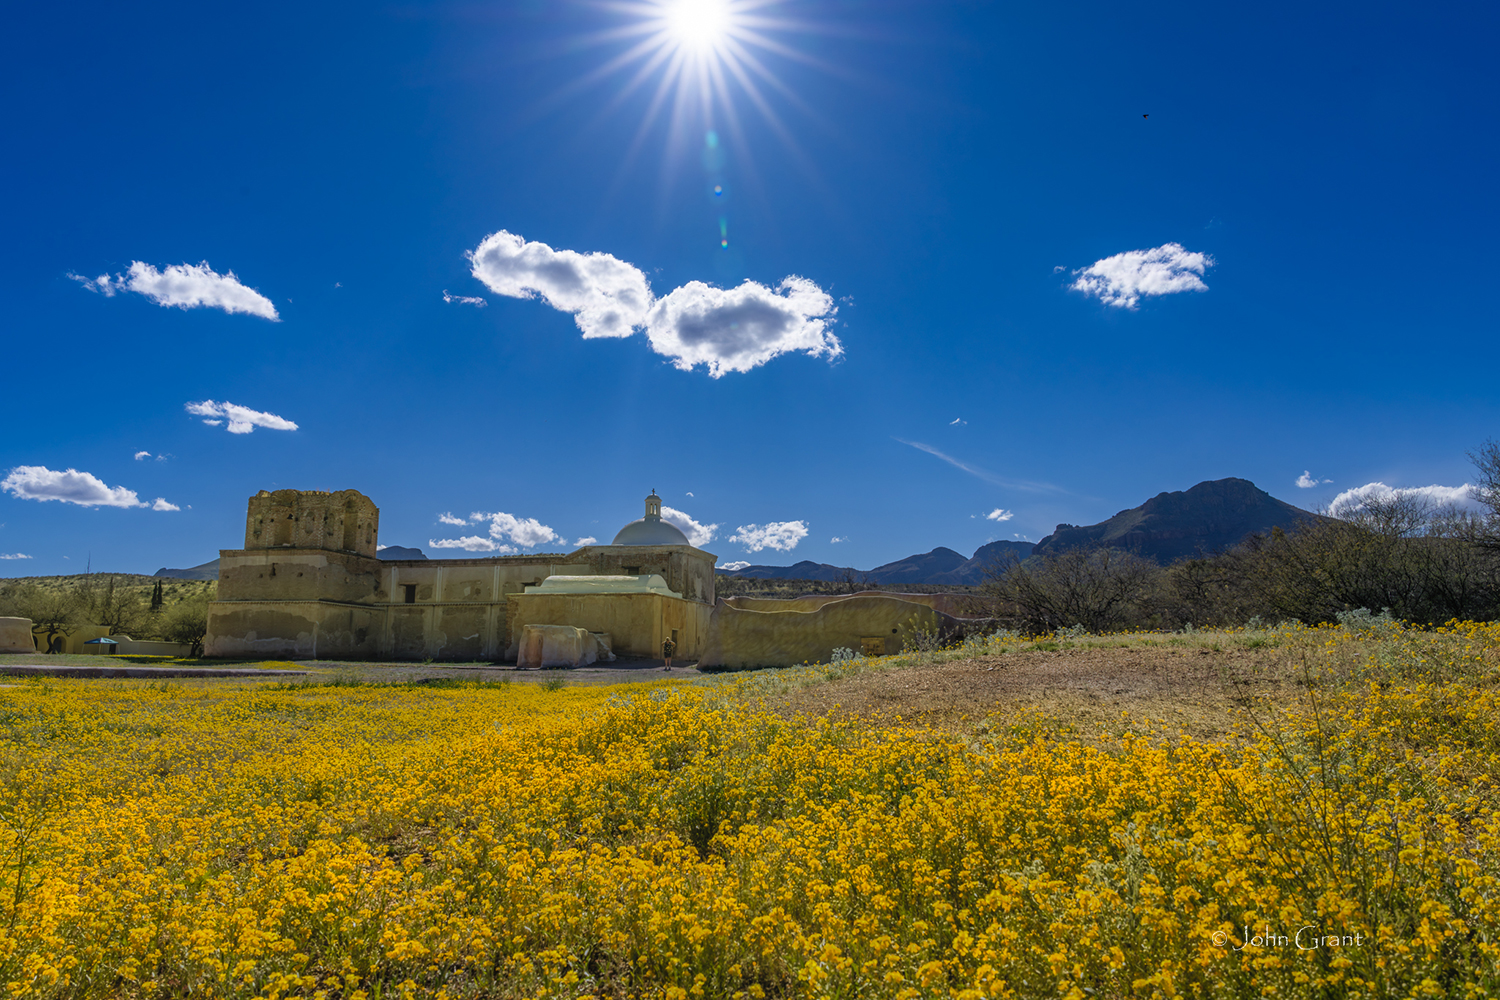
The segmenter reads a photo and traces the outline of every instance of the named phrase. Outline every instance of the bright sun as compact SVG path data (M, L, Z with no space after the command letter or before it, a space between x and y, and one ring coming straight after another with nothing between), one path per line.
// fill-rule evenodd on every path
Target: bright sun
M664 6L664 18L667 32L680 44L688 48L700 50L713 48L724 38L733 33L734 21L730 0L673 0Z

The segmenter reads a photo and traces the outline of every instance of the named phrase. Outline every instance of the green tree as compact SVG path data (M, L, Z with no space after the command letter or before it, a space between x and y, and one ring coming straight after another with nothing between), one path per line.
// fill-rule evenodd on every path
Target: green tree
M186 599L174 605L164 613L160 632L167 641L189 644L191 648L190 655L197 658L203 654L203 641L207 631L209 602L206 597Z
M78 588L69 586L43 587L29 582L9 590L0 606L5 615L31 619L34 629L40 631L45 652L60 652L62 640L88 622L87 608Z

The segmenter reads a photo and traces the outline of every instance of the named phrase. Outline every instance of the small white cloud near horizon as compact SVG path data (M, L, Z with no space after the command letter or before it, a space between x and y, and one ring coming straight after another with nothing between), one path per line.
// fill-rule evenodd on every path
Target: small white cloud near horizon
M783 552L788 552L795 548L801 540L808 535L808 527L806 522L799 520L784 522L769 522L763 526L752 524L739 526L734 535L729 536L728 541L738 543L752 553L768 548Z
M457 517L450 512L446 512L439 515L438 521L443 524L459 526L465 526L469 523L466 519Z
M0 483L0 491L9 492L18 498L34 500L41 502L56 501L87 507L112 507L125 508L146 507L135 492L124 487L110 487L94 475L71 468L59 472L43 466L17 466Z
M1011 520L1014 516L1014 512L1000 508L996 508L984 516L986 519L999 522Z
M487 300L481 297L456 295L450 294L445 288L441 294L445 303L456 303L474 306L479 308L483 308L487 306Z
M154 511L163 512L180 511L181 507L165 500L165 498L157 497L150 507Z
M268 412L258 411L226 401L222 403L210 400L195 403L191 402L184 405L187 412L205 418L201 421L208 426L222 426L225 417L228 421L228 432L235 434L251 434L256 427L286 431L298 431L298 425L294 422Z
M92 291L111 298L120 291L137 292L161 306L185 309L199 307L217 308L228 313L244 313L275 321L280 318L271 300L241 283L233 272L216 273L206 261L196 265L169 265L158 271L154 266L134 260L125 274L103 274L93 280L69 271L67 276Z
M848 541L848 536L835 536L830 539L830 544L836 544Z
M498 540L508 540L524 548L532 548L543 543L562 540L556 531L533 518L519 518L504 512L495 512L491 513L475 512L470 517L472 522L490 521L489 534L491 538Z
M730 572L735 572L753 565L748 561L740 560L726 563L718 568Z
M1312 488L1322 484L1332 483L1331 479L1319 479L1313 476L1309 470L1305 470L1295 481L1295 485L1300 488Z
M21 560L32 559L33 557L27 554L16 552L18 553L0 553L0 560Z
M1421 487L1393 488L1381 482L1374 482L1340 492L1328 506L1328 513L1334 517L1343 518L1355 513L1369 500L1389 500L1404 497L1419 498L1434 506L1476 507L1477 503L1472 486L1468 483L1455 487L1435 485Z
M713 541L720 524L701 524L685 512L663 505L661 512L662 519L678 527L687 537L691 545L700 549Z
M468 256L473 276L496 294L522 299L539 298L555 309L572 315L584 338L626 338L643 329L652 350L669 358L677 369L689 372L701 364L715 380L728 372L747 372L784 353L798 352L835 359L844 352L839 339L828 330L838 310L831 296L810 280L792 274L773 287L747 279L736 288L722 289L693 280L656 299L644 271L607 253L560 250L502 230L488 236Z
M593 536L585 536L577 539L574 543L575 547L582 547L594 544L599 540Z
M1068 288L1098 299L1106 305L1134 310L1143 296L1157 296L1192 291L1207 291L1208 287L1201 278L1207 268L1215 264L1214 258L1206 254L1187 251L1182 245L1174 242L1150 249L1129 251L1104 258L1087 267L1073 272L1078 277Z
M428 545L435 549L462 549L468 551L496 552L502 554L511 554L518 551L514 546L501 544L490 538L476 535L463 537L456 539L429 539Z

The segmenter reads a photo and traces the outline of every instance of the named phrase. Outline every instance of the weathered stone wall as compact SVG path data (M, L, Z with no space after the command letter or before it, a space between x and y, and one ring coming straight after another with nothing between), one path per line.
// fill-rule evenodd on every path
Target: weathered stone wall
M38 650L32 633L32 620L18 617L0 617L0 653L33 653Z
M675 629L677 633L677 655L685 660L695 659L702 650L712 609L699 603L653 593L591 594L558 594L526 593L511 598L517 611L511 618L511 641L505 657L512 660L518 654L522 631L526 625L569 625L612 636L613 653L626 656L660 657L662 641Z
M371 500L354 489L334 492L286 490L272 492L262 490L248 500L245 549L302 548L352 552L374 558L376 554L379 512Z
M957 627L958 621L922 604L883 594L849 596L823 601L807 610L749 610L721 601L715 607L699 666L735 669L828 661L836 647L889 655L900 651L905 633L911 628L944 629Z
M212 657L340 658L369 659L377 655L385 618L385 608L319 601L239 602L217 601L210 603L205 655Z
M274 550L221 550L217 600L222 601L282 601L331 600L352 603L382 604L391 598L385 584L384 564L373 557L326 550L287 548Z

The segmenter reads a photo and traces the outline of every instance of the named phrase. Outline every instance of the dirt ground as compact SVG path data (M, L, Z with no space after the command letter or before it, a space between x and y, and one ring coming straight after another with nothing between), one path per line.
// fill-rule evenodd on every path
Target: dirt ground
M1010 726L1035 727L1042 716L1044 727L1075 739L1156 723L1206 740L1247 729L1244 709L1265 698L1283 701L1300 697L1302 690L1283 650L1264 649L1163 648L1159 646L1022 651L870 672L796 689L784 696L779 707L786 714L855 716L890 725L898 718L968 735Z

